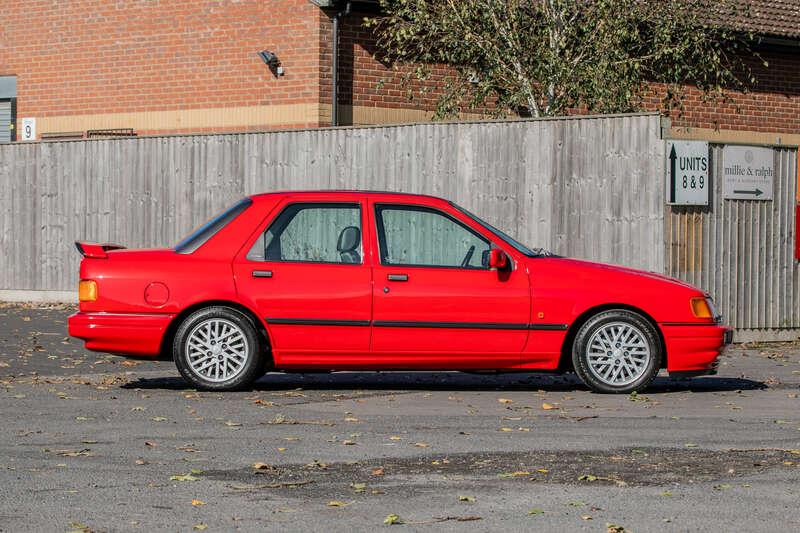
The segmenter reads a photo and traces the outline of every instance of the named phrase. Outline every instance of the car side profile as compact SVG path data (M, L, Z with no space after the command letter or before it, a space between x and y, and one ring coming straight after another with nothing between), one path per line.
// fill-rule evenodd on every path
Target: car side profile
M644 390L663 367L672 375L693 376L714 373L720 351L732 332L720 324L708 295L687 284L658 274L556 256L543 250L529 248L451 202L430 196L360 191L262 193L242 199L170 249L129 250L117 245L76 243L81 255L78 312L69 318L69 334L84 340L87 349L143 358L172 358L185 380L204 390L240 390L270 371L405 370L514 371L575 372L587 386L598 392L623 393Z

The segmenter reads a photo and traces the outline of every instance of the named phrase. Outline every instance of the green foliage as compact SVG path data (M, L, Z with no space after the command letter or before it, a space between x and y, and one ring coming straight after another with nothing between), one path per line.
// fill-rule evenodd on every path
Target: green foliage
M381 0L385 15L364 21L378 34L378 47L387 60L401 64L414 63L406 78L428 79L434 65L453 66L453 75L442 82L436 117L441 118L488 104L498 115L511 114L554 116L575 108L603 114L638 110L651 82L665 85L664 108L681 107L686 84L696 86L705 97L724 97L726 90L744 90L755 81L743 58L752 55L746 36L718 23L737 8L741 17L740 0L495 0Z

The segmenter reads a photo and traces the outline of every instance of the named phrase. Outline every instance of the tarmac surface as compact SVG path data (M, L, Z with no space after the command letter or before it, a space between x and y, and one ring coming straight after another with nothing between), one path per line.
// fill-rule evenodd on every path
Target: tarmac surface
M800 531L800 346L796 344L734 345L723 355L719 376L682 381L661 377L642 395L593 395L572 376L524 374L483 375L423 372L304 374L267 374L249 392L207 393L189 389L169 362L142 362L86 351L65 332L69 307L36 308L8 304L0 308L0 531L367 531L380 529L418 531L611 531Z

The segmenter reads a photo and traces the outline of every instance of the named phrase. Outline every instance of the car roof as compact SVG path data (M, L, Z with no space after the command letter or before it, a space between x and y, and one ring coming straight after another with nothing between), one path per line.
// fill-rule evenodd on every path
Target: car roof
M387 199L392 198L411 200L416 199L421 200L448 201L441 198L429 195L409 193L393 191L359 190L335 189L326 190L288 190L260 193L249 196L254 199L265 198L277 196L290 196L294 197L313 196L317 197L322 196L329 196L338 198L347 197L352 197L375 196Z

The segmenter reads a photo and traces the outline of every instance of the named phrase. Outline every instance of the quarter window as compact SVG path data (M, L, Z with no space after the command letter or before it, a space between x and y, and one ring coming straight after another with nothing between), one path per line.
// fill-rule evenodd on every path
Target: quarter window
M361 210L357 204L292 204L285 208L269 227L258 239L249 252L247 258L254 261L282 261L356 264L362 264Z
M448 215L433 209L414 206L379 206L376 210L380 249L381 263L385 265L399 265L445 267L454 267L480 269L488 268L488 255L491 247L489 241Z

